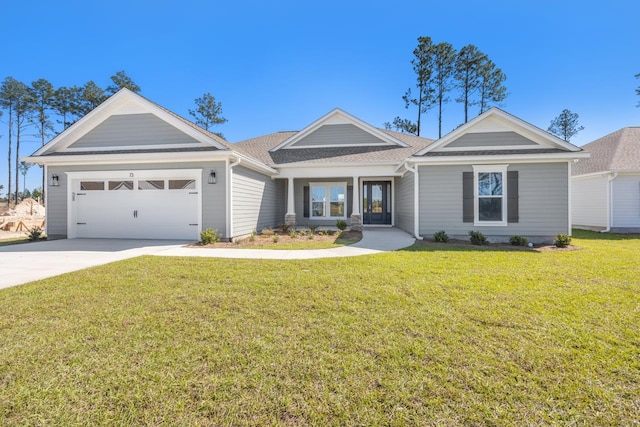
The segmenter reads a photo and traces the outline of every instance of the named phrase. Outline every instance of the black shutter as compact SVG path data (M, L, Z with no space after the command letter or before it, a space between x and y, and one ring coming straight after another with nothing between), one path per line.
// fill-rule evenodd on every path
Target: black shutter
M303 217L305 218L309 218L309 203L310 205L309 198L309 186L304 186L303 189Z
M352 202L353 196L353 186L347 186L347 195L346 199L347 207L347 218L350 218L352 213L353 201Z
M519 178L518 171L507 171L507 191L508 195L507 206L507 215L509 223L519 223Z
M474 176L473 172L463 172L463 222L474 222Z

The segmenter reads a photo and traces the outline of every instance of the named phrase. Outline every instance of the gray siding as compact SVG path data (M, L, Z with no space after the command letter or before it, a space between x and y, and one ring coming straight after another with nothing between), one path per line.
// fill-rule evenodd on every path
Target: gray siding
M458 138L445 146L453 148L458 147L489 147L512 146L538 146L538 144L516 133L516 132L510 131L506 132L467 133Z
M407 172L404 176L395 180L395 225L400 228L412 234L414 233L414 189L415 175L411 172Z
M131 114L127 115L113 115L72 144L69 148L89 148L135 146L163 145L168 144L187 144L199 142L152 114Z
M493 241L506 241L512 235L524 235L535 243L552 241L557 233L568 233L568 163L545 163L543 164L516 164L509 166L508 171L519 171L519 222L500 227L492 226L477 226L462 221L462 172L473 172L472 166L420 166L419 173L420 210L419 227L421 236L428 237L438 230L445 230L451 237L467 239L469 230L478 230Z
M276 191L276 216L278 223L285 223L285 216L287 209L287 189L288 183L286 179L275 179Z
M233 209L232 215L233 225L233 237L247 235L254 230L259 231L265 228L273 228L279 223L284 222L283 217L277 218L278 207L277 192L277 186L274 180L267 176L241 166L233 167L232 189Z
M135 170L178 169L202 169L202 229L210 228L216 229L224 235L226 226L225 190L226 186L225 162L191 162L189 163L154 164L102 165L57 166L48 168L48 175L57 174L60 180L60 187L47 186L47 232L52 237L67 237L67 176L64 172L95 171ZM217 184L207 184L207 177L211 169L215 169L217 173Z
M385 143L384 141L353 125L349 124L338 124L336 125L325 125L295 143L294 147L302 147L324 145L334 146L349 145L368 145Z

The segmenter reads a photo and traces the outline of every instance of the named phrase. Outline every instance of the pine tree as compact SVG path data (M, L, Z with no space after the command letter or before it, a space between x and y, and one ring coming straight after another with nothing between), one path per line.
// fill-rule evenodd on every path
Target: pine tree
M460 49L457 56L455 66L454 78L461 93L456 102L462 103L464 108L464 123L468 122L468 109L472 102L472 96L478 91L480 84L480 68L488 59L487 55L479 51L475 45L467 45Z
M228 120L222 117L222 107L221 102L216 102L215 97L209 93L205 93L202 97L195 99L196 109L194 110L189 109L189 114L195 119L195 123L206 130L209 130L212 126L226 123ZM223 139L224 139L223 133L213 133Z
M120 70L110 77L114 85L111 85L106 88L106 92L110 95L114 94L116 92L122 88L126 88L136 93L140 92L141 88L128 76L126 74L124 70Z
M569 142L571 138L585 128L583 126L579 126L578 121L579 115L576 113L572 113L569 109L565 109L552 121L547 131Z

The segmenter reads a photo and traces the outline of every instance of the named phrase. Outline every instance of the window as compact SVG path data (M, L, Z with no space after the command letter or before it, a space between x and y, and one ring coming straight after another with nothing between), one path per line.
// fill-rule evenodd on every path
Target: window
M104 181L81 181L80 184L80 190L83 191L89 191L104 190L105 186L105 185Z
M190 179L192 180L169 180L169 184L168 186L169 190L183 190L181 189L188 190L186 189L192 190L196 189L195 182L195 180Z
M507 225L507 197L506 193L507 165L485 165L481 166L474 166L474 223L477 225Z
M109 181L108 189L111 191L126 190L133 190L133 181Z
M165 185L165 181L163 180L139 180L138 183L138 190L160 190L164 189Z
M310 183L310 205L311 218L346 218L346 183Z

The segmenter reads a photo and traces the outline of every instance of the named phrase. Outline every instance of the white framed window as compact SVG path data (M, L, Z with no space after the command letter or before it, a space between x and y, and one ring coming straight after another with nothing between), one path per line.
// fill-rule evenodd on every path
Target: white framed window
M346 218L346 193L347 187L346 182L337 183L332 182L330 183L309 183L310 197L309 196L310 208L310 217L316 219L327 219Z
M474 225L480 226L484 225L489 226L507 226L507 169L508 165L474 165Z

